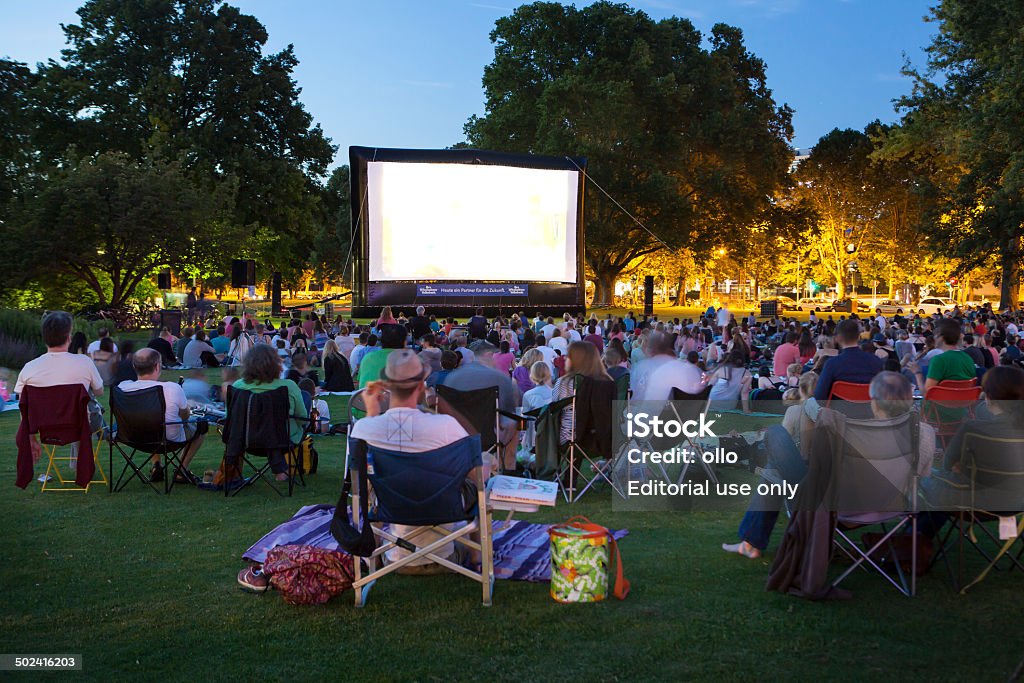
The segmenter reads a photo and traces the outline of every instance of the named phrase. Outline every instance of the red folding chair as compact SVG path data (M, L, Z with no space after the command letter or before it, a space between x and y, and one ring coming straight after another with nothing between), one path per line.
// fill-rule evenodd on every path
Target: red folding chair
M963 422L975 417L975 408L980 398L982 389L976 385L969 387L950 387L943 383L927 390L921 412L923 419L935 428L937 437L944 449L949 438L956 434Z
M837 381L832 384L829 397L826 406L827 408L833 399L855 402L870 402L869 384L865 384L842 381Z
M972 389L979 386L978 380L976 379L960 380L942 380L937 386L949 388L962 388Z

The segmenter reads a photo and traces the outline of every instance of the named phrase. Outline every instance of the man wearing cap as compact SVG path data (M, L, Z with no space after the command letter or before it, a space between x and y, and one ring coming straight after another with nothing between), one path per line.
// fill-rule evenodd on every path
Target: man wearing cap
M366 417L357 420L350 430L350 438L363 440L370 446L403 452L421 452L437 449L468 436L464 428L452 416L421 411L418 407L426 391L425 382L430 370L413 350L407 349L396 349L387 354L385 365L378 378L367 382L365 393ZM443 570L426 558L413 563L420 569L398 570L402 573L432 573ZM426 545L438 539L438 535L427 532L416 536L417 544ZM399 537L407 537L416 527L396 525L393 530ZM385 390L390 393L388 411L381 413L380 400ZM454 545L448 545L439 550L437 555L454 555ZM406 550L396 549L388 553L393 558L409 554Z
M475 362L461 365L453 371L443 380L442 384L458 391L469 391L493 387L498 387L500 410L509 413L515 413L517 407L521 405L521 397L517 386L508 375L497 370L494 366L493 357L498 348L484 340L479 340L474 342L470 348L474 354ZM518 424L516 420L503 416L499 419L501 426L499 440L503 445L503 457L504 469L510 470L515 468L515 444L518 433Z

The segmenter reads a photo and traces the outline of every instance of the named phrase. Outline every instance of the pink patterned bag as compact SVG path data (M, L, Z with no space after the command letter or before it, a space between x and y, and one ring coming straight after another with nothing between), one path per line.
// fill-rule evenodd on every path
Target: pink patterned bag
M273 548L268 553L263 569L273 587L279 591L285 601L290 604L322 604L351 587L354 574L351 554L305 545L286 545Z

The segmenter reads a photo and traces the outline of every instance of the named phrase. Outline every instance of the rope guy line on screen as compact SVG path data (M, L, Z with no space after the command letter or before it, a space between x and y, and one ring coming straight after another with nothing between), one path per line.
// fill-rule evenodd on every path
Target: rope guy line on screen
M596 187L625 214L647 233L668 250L672 252L672 247L659 237L624 207L597 182L569 156L563 157L574 165L582 175L586 183L588 181Z

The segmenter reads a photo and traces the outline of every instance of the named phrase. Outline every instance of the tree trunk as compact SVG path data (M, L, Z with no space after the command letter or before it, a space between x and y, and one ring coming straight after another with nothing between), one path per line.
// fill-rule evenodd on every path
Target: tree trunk
M592 305L612 305L614 302L614 286L618 271L610 269L604 269L600 270L595 270L594 275L595 290Z
M1017 239L1013 238L1003 250L1001 257L1000 290L1000 310L1011 309L1015 308L1017 303L1019 286L1019 271L1017 261Z
M672 304L677 307L684 306L686 301L685 298L686 293L685 288L685 278L681 276L677 278L677 288L676 295Z
M841 277L837 279L836 287L837 289L837 299L843 299L847 297L846 281Z

